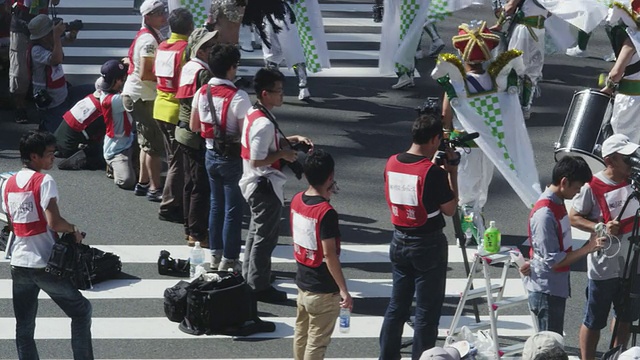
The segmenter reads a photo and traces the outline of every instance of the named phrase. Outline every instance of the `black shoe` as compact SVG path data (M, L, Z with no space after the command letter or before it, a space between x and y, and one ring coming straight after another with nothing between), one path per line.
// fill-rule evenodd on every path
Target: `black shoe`
M184 222L183 216L177 211L160 211L158 216L159 220L164 221L183 224Z
M272 286L267 289L255 293L255 297L257 301L269 303L281 303L286 302L287 298L287 293L283 291L277 290Z

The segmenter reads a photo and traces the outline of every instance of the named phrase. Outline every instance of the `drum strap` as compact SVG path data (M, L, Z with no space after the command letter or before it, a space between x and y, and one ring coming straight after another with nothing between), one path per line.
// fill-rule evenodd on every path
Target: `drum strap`
M637 73L640 72L640 61L637 62L626 67L624 73L624 77L629 76Z
M475 89L477 93L482 93L487 91L487 90L483 88L481 84L472 76L469 76L469 74L466 78L467 82Z

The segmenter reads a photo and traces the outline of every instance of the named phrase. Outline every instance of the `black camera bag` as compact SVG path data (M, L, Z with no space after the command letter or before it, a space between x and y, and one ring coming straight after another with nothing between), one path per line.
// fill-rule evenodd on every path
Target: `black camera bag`
M206 281L201 277L197 279L187 288L186 315L178 328L182 331L191 335L214 334L223 334L235 336L247 336L257 332L275 332L275 324L268 322L263 322L258 318L257 309L257 304L251 289L240 274L223 271L213 271L221 277L221 281Z
M173 322L182 322L186 315L188 290L191 286L191 283L186 281L179 281L177 284L170 288L165 289L164 294L164 311L167 318Z

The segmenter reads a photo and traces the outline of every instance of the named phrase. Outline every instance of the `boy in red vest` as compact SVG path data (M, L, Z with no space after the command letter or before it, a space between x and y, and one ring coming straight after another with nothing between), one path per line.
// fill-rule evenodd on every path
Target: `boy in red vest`
M564 317L566 300L570 295L569 272L569 266L590 253L600 249L601 240L594 237L582 248L572 251L571 228L568 215L564 204L564 199L572 199L580 190L583 185L591 179L592 173L587 163L580 157L565 156L555 164L552 175L552 182L542 194L534 206L529 217L528 230L531 247L530 260L521 269L522 273L529 275L524 278L524 283L529 293L529 306L531 310L537 317L539 331L553 331L559 334L563 334Z
M600 253L592 253L587 258L587 275L589 279L587 289L587 301L585 305L585 316L580 331L580 347L582 359L594 359L601 329L606 326L612 304L616 315L615 319L619 322L614 346L621 345L625 346L629 338L631 323L640 317L640 305L637 299L633 299L626 309L621 309L622 291L622 282L625 260L629 244L628 238L632 231L634 216L640 205L636 199L631 200L624 213L620 214L624 204L633 190L628 180L631 174L631 164L627 158L636 152L640 146L631 142L626 135L616 134L603 141L602 154L606 167L603 171L594 174L589 183L585 184L573 201L570 217L571 225L579 229L593 234L600 229L604 229L608 234L616 236L620 242L614 240ZM640 282L636 281L630 293L640 293Z
M127 74L127 66L117 60L110 60L102 65L101 72L103 80L101 86L102 93L100 99L106 130L106 135L104 139L103 152L104 158L113 171L114 183L121 188L129 190L134 188L135 182L135 173L132 164L132 147L134 139L133 124L133 117L125 108L121 93Z
M74 359L94 359L91 338L91 321L92 307L90 302L78 291L69 278L60 278L45 271L58 232L73 233L77 243L82 242L82 236L77 227L61 217L58 205L58 192L56 183L50 175L42 172L51 169L54 163L55 137L50 133L31 131L20 138L20 155L24 167L4 184L1 192L3 210L8 216L16 237L11 250L11 266L13 307L16 320L16 342L19 359L39 359L38 353L34 339L39 293L42 289L71 319L71 341Z
M296 324L293 345L294 360L323 358L329 343L341 307L351 310L353 305L351 296L348 291L339 258L340 250L340 235L338 215L329 202L332 195L337 189L334 173L335 164L331 155L321 150L315 150L306 158L303 166L305 178L309 184L308 189L295 195L291 201L291 214L290 219L297 270L295 281L298 288Z

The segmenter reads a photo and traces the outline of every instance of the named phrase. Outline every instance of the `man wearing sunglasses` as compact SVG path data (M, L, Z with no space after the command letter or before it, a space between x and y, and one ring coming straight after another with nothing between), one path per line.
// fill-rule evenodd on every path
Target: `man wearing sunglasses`
M631 142L626 135L616 134L603 141L602 154L606 166L604 170L595 174L590 182L585 184L574 199L570 215L571 226L593 234L604 231L609 235L617 238L612 238L605 244L602 252L588 254L587 260L588 271L587 300L585 307L585 316L580 331L580 341L581 359L594 359L601 329L606 327L610 308L613 303L616 318L619 323L614 346L621 345L625 346L629 338L631 323L639 318L640 306L636 298L622 310L620 301L624 298L621 279L625 277L624 269L629 243L628 239L632 232L635 213L640 206L636 199L631 200L623 213L622 212L626 200L633 190L628 180L631 174L631 167L628 157L634 155L640 145ZM637 281L630 293L640 293L640 285Z

